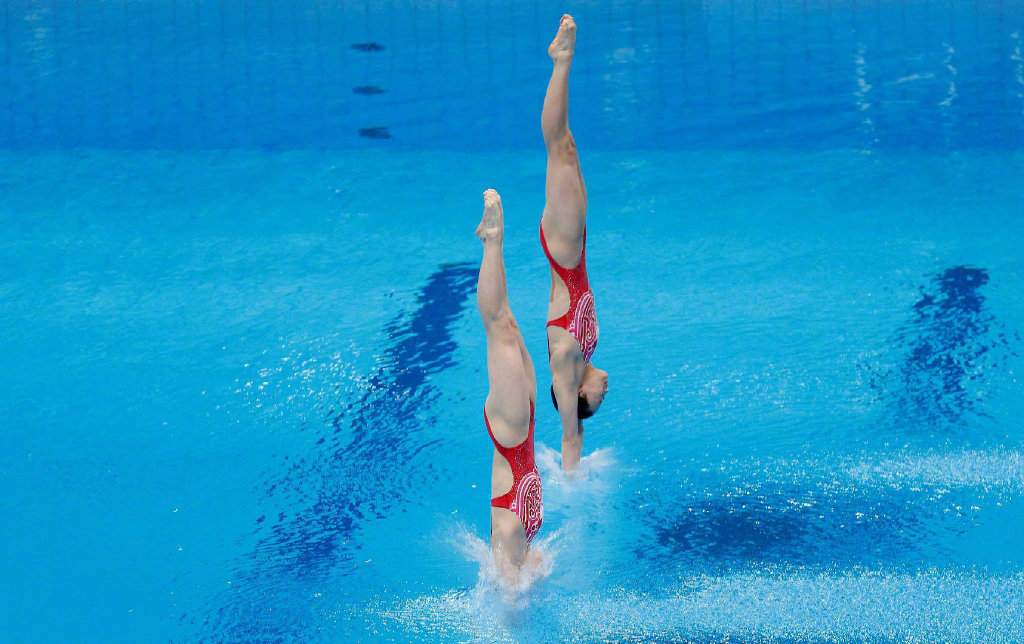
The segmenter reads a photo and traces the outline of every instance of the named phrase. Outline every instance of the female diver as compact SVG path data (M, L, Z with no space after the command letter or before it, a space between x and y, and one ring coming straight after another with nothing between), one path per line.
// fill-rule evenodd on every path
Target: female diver
M590 362L597 343L599 330L595 312L594 299L587 276L585 251L587 198L574 139L568 127L568 78L574 52L576 26L571 16L562 15L557 35L547 50L554 64L544 100L541 121L543 135L547 150L546 203L540 226L541 245L549 263L552 283L549 299L547 330L549 358L552 379L551 398L560 416L562 427L562 466L564 470L573 470L579 465L582 450L583 420L594 414L601 405L608 390L608 374Z
M509 305L503 255L503 212L499 194L492 189L484 193L484 213L476 232L484 247L478 282L477 303L486 331L489 392L484 405L484 421L494 446L491 491L491 544L497 566L505 580L514 580L530 554L529 547L543 520L542 489L534 455L534 413L536 398L536 381L533 365Z

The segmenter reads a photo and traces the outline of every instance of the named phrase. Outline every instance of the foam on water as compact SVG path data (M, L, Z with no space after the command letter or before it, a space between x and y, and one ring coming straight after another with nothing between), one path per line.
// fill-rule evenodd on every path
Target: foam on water
M572 636L565 639L580 641L661 636L687 637L715 634L767 641L824 641L835 642L875 640L910 642L1019 642L1024 634L1024 575L991 577L981 574L932 570L914 573L893 573L882 571L854 571L843 573L809 570L775 572L768 569L717 577L687 578L674 592L653 596L623 591L576 597L567 602L565 628Z
M846 471L855 480L881 486L895 487L916 486L971 487L998 488L1018 493L1024 490L1024 458L1019 451L999 449L994 451L969 450L947 453L904 454L861 461L850 466Z
M731 486L751 484L767 481L808 486L825 486L832 490L855 489L897 490L927 487L958 488L980 488L1014 495L1024 492L1024 454L1017 450L998 448L993 450L969 449L916 451L908 450L878 451L849 454L822 453L816 456L806 455L800 458L779 457L715 460L690 459L688 466L703 474L725 474L715 480ZM692 476L692 481L702 477Z
M824 642L877 641L970 643L1020 641L1024 634L1024 574L996 577L970 571L928 571L901 573L878 570L838 572L824 570L763 568L722 576L694 576L681 579L677 587L654 594L612 588L597 592L545 596L543 603L510 611L503 605L480 600L479 588L411 599L381 611L381 615L412 629L472 641L661 641L667 638L683 641L819 641ZM523 633L524 625L534 609L559 616L561 632Z

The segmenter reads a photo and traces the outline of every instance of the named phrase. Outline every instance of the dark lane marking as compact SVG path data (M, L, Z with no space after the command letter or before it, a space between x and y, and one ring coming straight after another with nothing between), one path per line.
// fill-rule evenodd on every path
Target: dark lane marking
M378 127L360 128L359 131L360 135L367 138L376 139L389 139L393 137L388 131L388 126L376 126Z
M903 357L898 363L873 369L868 384L879 398L889 406L901 427L956 425L968 414L985 416L984 402L992 396L992 377L1007 368L1006 361L1016 355L1010 345L1011 339L1019 341L1019 333L1009 333L988 309L982 289L990 280L987 269L964 266L954 266L933 277L930 283L920 288L920 298L912 307L910 320L896 331L889 345Z
M432 476L429 471L395 467L409 462L432 441L427 431L442 418L434 403L444 400L442 392L429 382L430 375L457 364L453 356L457 346L451 334L477 284L477 263L442 264L416 295L414 311L399 315L383 329L391 342L378 359L379 366L365 380L365 391L357 400L337 401L325 413L317 452L287 456L260 491L268 510L253 523L261 537L252 553L235 567L234 584L219 607L211 608L208 615L184 615L182 619L207 619L207 632L225 640L246 641L255 634L264 639L303 640L315 626L306 622L308 615L291 612L274 598L273 588L290 585L296 578L317 580L355 563L359 548L359 528L364 521L389 515L411 486ZM277 509L299 506L302 510L289 516Z
M947 502L935 501L928 489L876 489L826 470L803 481L782 480L766 471L745 472L729 467L730 480L687 469L665 474L665 481L647 487L636 503L647 512L642 519L651 533L635 556L656 561L665 570L713 567L738 570L753 562L786 565L934 565L938 556L964 556L956 549L960 536L974 527L972 514L941 514L944 508L976 502L973 491L946 491ZM989 310L982 290L990 281L988 270L956 265L930 277L910 311L909 319L888 340L885 352L892 360L860 365L878 401L891 408L896 419L881 430L888 433L957 427L967 414L984 415L984 403L1009 370L1008 359L1016 356L1011 343L1020 341L1019 333L1007 331Z
M353 93L364 95L369 95L382 94L388 91L375 85L365 85L363 86L358 86L353 89Z

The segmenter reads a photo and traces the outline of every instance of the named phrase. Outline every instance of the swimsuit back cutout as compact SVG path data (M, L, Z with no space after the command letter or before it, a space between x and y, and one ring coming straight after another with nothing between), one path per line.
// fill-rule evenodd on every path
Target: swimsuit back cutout
M597 321L593 294L590 288L586 268L586 229L584 229L584 245L579 262L574 268L568 269L557 263L548 250L542 224L541 223L540 236L542 247L551 267L566 285L570 300L567 312L561 317L548 321L547 325L560 327L568 331L577 340L585 362L589 363L598 342L599 328Z
M508 509L519 518L526 532L527 543L531 542L541 527L543 519L542 486L534 455L534 402L530 402L530 418L528 436L522 443L513 447L505 447L496 440L491 430L485 408L484 416L487 429L495 448L501 456L507 460L513 474L513 484L508 492L491 500L491 506Z

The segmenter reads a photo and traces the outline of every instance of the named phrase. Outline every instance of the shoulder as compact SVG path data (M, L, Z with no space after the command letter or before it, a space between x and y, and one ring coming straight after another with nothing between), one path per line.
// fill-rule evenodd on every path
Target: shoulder
M574 337L566 331L558 327L548 327L558 332L549 334L549 349L550 353L549 360L552 372L556 376L575 377L577 371L582 364L582 354ZM557 338L551 338L553 334Z

